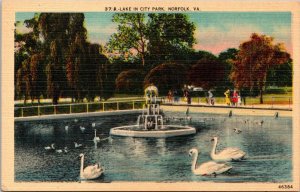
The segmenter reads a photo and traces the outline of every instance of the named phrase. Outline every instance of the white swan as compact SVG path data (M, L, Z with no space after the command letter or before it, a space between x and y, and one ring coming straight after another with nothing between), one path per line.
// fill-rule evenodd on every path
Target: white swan
M80 125L80 129L82 133L85 131L85 127L81 126Z
M198 152L198 150L194 148L189 151L189 155L193 157L191 169L194 174L197 175L201 175L205 176L212 175L216 176L218 174L224 173L232 168L233 167L225 163L217 163L213 161L211 161L203 163L199 166L197 166Z
M80 148L84 145L80 144L76 143L78 142L74 142L74 147L76 148Z
M96 124L94 121L92 124L93 129L94 127L95 129Z
M104 172L104 168L98 163L94 165L86 166L88 167L83 168L84 166L84 154L80 154L81 160L80 175L80 179L95 179L101 176Z
M211 157L213 160L222 161L235 161L243 159L246 154L245 152L238 148L231 148L233 147L223 149L223 150L216 154L216 149L218 141L218 139L219 138L215 137L211 140L215 142L214 143L211 153Z
M94 132L95 136L94 134L94 140L93 138L94 143L100 142L100 138L96 136L96 128Z
M74 121L76 124L78 121L78 119L75 118Z
M69 126L65 126L65 131L68 133Z
M52 151L56 150L55 149L54 145L56 144L53 143L49 146L44 147L44 149L50 151L51 150Z
M61 152L67 153L68 151L67 147L64 147L64 149L56 149L55 152L58 153L63 153Z

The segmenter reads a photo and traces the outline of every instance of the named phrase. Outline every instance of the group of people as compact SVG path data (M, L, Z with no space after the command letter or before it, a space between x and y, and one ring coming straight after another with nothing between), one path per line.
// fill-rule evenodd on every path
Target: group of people
M232 94L231 93L230 89L228 89L224 92L225 98L225 102L228 106L233 105L231 106L236 106L241 105L241 99L240 95L239 95L237 90L234 90Z
M240 96L238 91L236 90L231 91L230 89L226 89L225 93L224 91L225 99L225 103L229 106L237 106L241 105L241 96ZM169 90L168 93L167 98L170 103L174 101L175 103L180 101L180 97L177 90ZM211 90L208 90L206 96L206 101L208 105L214 105L215 103L215 99L213 94ZM183 90L183 94L184 100L188 103L186 104L191 104L191 94L190 90L186 89Z

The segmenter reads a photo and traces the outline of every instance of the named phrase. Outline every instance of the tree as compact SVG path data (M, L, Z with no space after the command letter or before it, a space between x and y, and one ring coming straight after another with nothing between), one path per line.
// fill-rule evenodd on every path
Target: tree
M112 21L118 23L118 32L113 34L110 39L108 45L110 51L112 52L117 51L117 54L126 55L125 57L131 56L135 53L141 60L143 66L145 63L145 56L147 49L147 39L146 35L147 33L147 29L145 21L145 15L140 13L115 13L113 17Z
M233 69L230 77L233 82L237 88L247 87L251 90L255 88L259 89L260 95L260 103L263 103L263 92L265 85L268 71L275 66L283 64L289 60L290 56L285 50L283 44L273 44L273 38L265 35L261 35L254 33L250 36L250 40L243 43L239 46L239 51L235 59L232 60Z
M169 62L168 63L164 63L152 69L146 76L144 80L144 87L146 87L153 84L154 85L159 89L160 93L165 94L171 89L178 89L182 87L186 82L186 67L183 65L175 63Z
M203 57L202 59L198 60L198 62L189 69L188 74L188 80L189 84L191 84L195 86L199 86L205 89L210 89L221 84L223 84L222 83L224 79L224 70L225 68L223 63L221 62L216 58Z
M292 59L288 59L290 60L281 65L276 66L275 67L268 71L266 83L267 86L292 86L292 75L293 71L292 66Z
M123 71L117 76L116 81L116 90L119 92L123 93L134 94L143 93L143 81L145 76L143 71L134 69L130 69L132 70L127 70Z
M118 24L118 32L112 35L107 46L112 56L117 55L125 60L131 57L139 59L144 67L147 63L153 67L164 61L170 61L174 60L178 61L188 59L188 55L191 50L195 40L193 36L194 35L195 25L189 21L186 15L178 13L164 14L166 13L154 14L148 14L148 18L144 14L136 13L118 13L113 15L113 21Z
M233 85L230 79L230 74L232 69L232 65L230 61L236 58L237 54L238 54L238 50L235 48L228 48L227 50L220 53L218 57L219 61L222 61L220 62L224 63L224 80L222 84L220 84L220 86L227 87L232 87Z
M147 25L149 30L149 54L154 57L158 61L164 61L181 60L185 55L189 53L192 47L195 42L194 33L195 29L195 25L189 21L187 15L182 14L178 13L161 13L157 14L152 12L149 16L149 21Z

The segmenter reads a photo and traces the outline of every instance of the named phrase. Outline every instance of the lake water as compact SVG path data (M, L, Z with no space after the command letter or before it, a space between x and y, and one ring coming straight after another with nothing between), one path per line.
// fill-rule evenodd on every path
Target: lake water
M224 115L192 113L192 122L173 120L172 124L187 124L196 128L197 132L195 135L162 139L149 138L109 137L110 128L123 125L136 124L137 115L128 115L100 117L77 118L77 123L74 118L61 120L51 120L20 122L15 122L15 181L79 181L80 162L79 153L85 153L85 165L89 165L100 161L105 168L105 174L94 182L131 181L157 181L162 182L195 181L234 182L285 182L292 181L292 118L279 117L277 120L272 117L242 116L234 116L230 118ZM238 162L229 162L234 168L228 173L213 177L195 176L191 171L191 159L188 155L188 150L196 146L201 152L198 159L198 163L211 160L209 155L212 147L211 138L215 136L219 137L218 150L228 147L239 147L247 153L246 160ZM63 149L66 145L69 149L68 153L47 152L44 147L49 145L54 142L57 148ZM92 140L94 136L93 122L95 122L98 136L103 139L96 148ZM166 116L173 117L184 117L185 113L166 112ZM74 141L83 144L85 148L79 149L74 149ZM233 128L241 129L241 134L234 133ZM86 127L84 133L80 131L80 126ZM66 125L70 126L68 131L64 130ZM258 123L263 120L263 126Z

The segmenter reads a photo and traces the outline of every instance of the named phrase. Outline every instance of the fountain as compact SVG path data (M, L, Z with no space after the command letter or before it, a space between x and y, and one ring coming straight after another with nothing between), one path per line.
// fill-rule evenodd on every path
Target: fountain
M138 116L137 121L138 122L134 125L123 126L112 128L110 131L110 135L117 136L140 137L163 138L179 136L190 135L196 133L196 129L192 127L188 126L176 125L168 125L164 124L164 119L161 113L158 96L158 92L156 86L150 86L145 89L145 96L146 102L145 106L146 110L143 110L142 114Z

